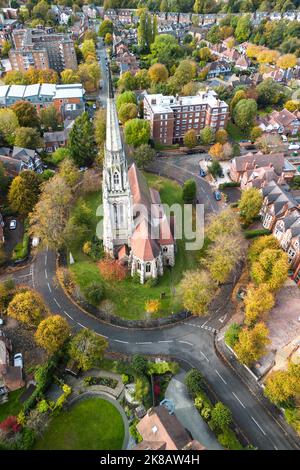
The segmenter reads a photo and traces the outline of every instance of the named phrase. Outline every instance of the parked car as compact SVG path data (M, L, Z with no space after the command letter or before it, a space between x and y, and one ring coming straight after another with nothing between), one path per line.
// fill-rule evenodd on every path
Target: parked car
M214 193L213 193L216 200L217 201L221 201L222 197L220 191L215 190Z
M14 219L12 219L9 224L9 229L11 230L15 230L17 225L17 221Z
M281 135L281 138L283 142L287 142L288 140L286 135Z
M4 321L1 317L0 319L0 326L3 326L4 325Z
M22 370L23 368L23 358L22 353L18 353L14 355L14 367L21 367Z
M206 172L201 168L200 167L199 174L201 177L205 177L206 176Z
M300 148L300 144L296 143L291 143L288 148L290 150L299 150Z
M92 108L95 109L97 108L96 104L93 104Z

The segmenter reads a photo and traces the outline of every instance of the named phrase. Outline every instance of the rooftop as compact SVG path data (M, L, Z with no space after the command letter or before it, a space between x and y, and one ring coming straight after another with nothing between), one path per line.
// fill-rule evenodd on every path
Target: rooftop
M172 113L174 108L178 106L194 106L206 104L212 107L218 107L222 106L228 108L228 105L223 101L218 99L216 93L212 90L207 91L200 91L197 95L193 96L184 96L180 97L171 95L165 96L161 94L146 94L145 97L150 104L154 113L167 112Z

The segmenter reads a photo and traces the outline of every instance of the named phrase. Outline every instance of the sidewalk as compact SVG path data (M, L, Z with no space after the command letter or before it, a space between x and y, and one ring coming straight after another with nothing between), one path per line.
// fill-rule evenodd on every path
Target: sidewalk
M269 415L271 415L281 428L284 433L289 435L298 446L300 449L300 441L299 437L296 433L287 423L280 409L271 403L263 394L263 388L258 379L255 377L253 372L251 371L238 361L234 354L229 350L224 341L224 329L220 334L215 336L214 344L216 353L222 360L225 363L234 370L241 380L251 393L260 403L265 409Z

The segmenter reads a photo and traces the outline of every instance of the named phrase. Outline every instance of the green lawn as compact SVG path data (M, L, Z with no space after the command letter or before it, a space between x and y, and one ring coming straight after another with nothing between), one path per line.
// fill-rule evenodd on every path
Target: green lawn
M161 310L151 317L156 318L169 315L178 312L182 307L181 300L176 288L185 270L198 268L199 263L199 259L202 255L202 251L185 251L185 244L184 240L177 240L177 250L175 267L170 270L166 270L164 274L159 280L158 285L150 288L146 285L135 284L130 276L124 281L112 283L105 283L105 290L106 298L114 304L115 308L115 314L123 318L130 319L146 319L145 306L145 302L150 299L160 299L161 293L165 293L165 297L161 301ZM83 254L81 250L71 248L72 254L76 263L70 267L75 275L77 282L82 290L92 281L101 281L101 276L97 266L89 257ZM179 184L171 180L151 174L145 173L149 186L153 187L159 191L162 202L171 205L174 203L182 204L182 189ZM93 193L88 195L85 200L95 213L101 197L99 193ZM95 217L95 228L97 223L97 217Z
M22 405L19 401L19 399L22 394L24 390L23 388L9 393L8 398L9 396L9 401L3 404L0 404L0 422L1 422L9 416L13 415L14 416L18 415L18 414L21 409Z
M68 411L63 411L57 416L53 417L50 423L42 437L36 444L34 450L121 450L124 438L124 425L122 417L117 409L109 402L100 398L90 398L77 403Z
M237 126L233 122L229 121L227 125L226 129L230 138L235 141L238 142L241 140L244 140L249 138L249 133L245 132L244 132Z

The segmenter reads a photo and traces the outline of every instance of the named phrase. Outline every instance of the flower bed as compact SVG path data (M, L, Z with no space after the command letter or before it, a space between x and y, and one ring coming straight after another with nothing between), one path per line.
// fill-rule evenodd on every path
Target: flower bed
M108 387L114 389L117 387L118 383L119 382L115 379L108 377L98 377L86 376L83 381L86 386L100 385Z

